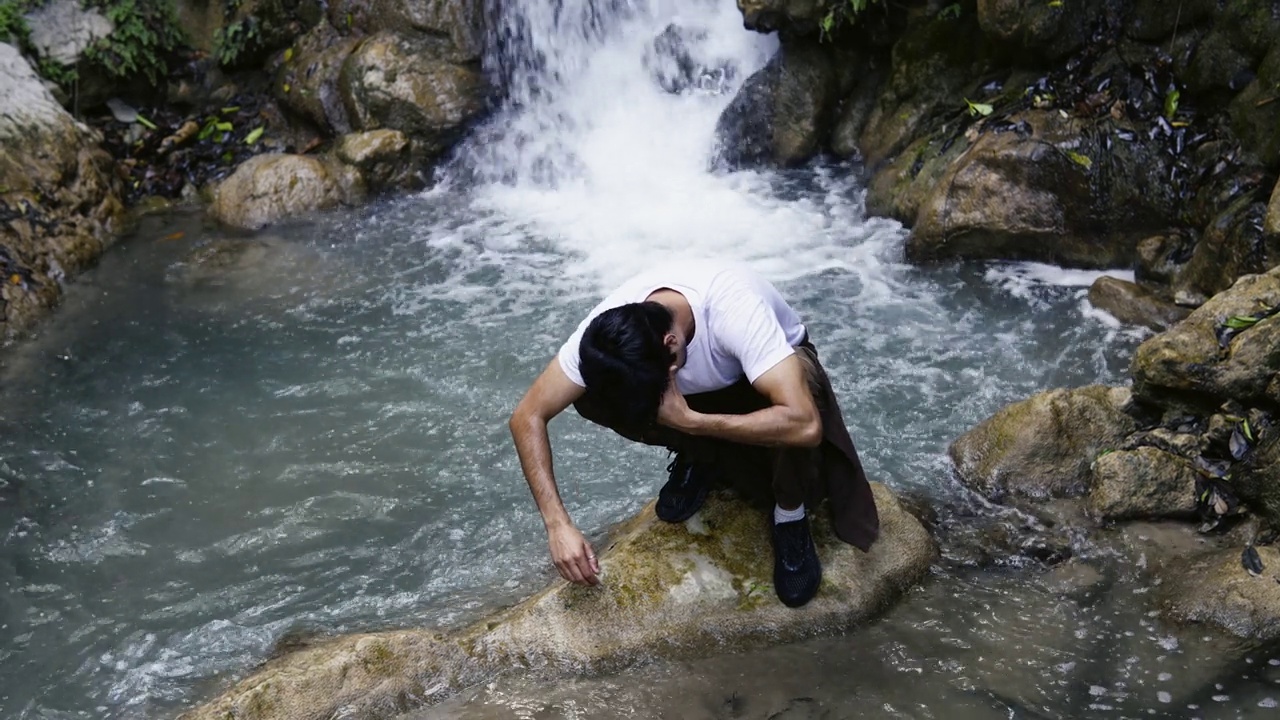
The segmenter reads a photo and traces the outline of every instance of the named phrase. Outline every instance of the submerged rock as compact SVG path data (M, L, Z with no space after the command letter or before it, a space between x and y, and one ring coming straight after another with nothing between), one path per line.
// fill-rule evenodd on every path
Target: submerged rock
M1091 464L1102 451L1117 448L1136 427L1136 421L1125 412L1131 402L1128 388L1095 385L1076 389L1057 389L1044 392L1007 406L954 441L948 449L960 479L967 485L989 499L999 501L1007 496L1035 500L1083 495L1087 488Z
M331 208L343 203L353 201L360 193L334 166L310 156L279 154L265 154L256 156L245 162L229 177L217 186L210 212L219 221L233 227L254 230L279 220L313 211Z
M1280 268L1261 275L1249 275L1239 278L1230 289L1215 296L1174 327L1145 341L1136 350L1130 367L1135 395L1139 400L1161 407L1193 406L1213 410L1225 400L1234 399L1246 405L1273 405L1280 401L1280 386L1273 380L1280 369L1280 356L1275 351L1280 345L1280 319L1269 317L1251 322L1246 319L1239 330L1229 328L1227 324L1234 317L1245 319L1261 311L1280 307Z
M530 670L549 677L611 672L646 657L697 657L838 631L863 621L882 610L926 573L937 551L929 535L884 485L872 484L881 520L881 537L867 554L834 539L825 512L814 513L814 533L824 567L823 585L817 597L802 609L788 609L776 599L771 584L772 560L766 516L726 492L713 493L703 510L682 525L658 522L650 506L615 530L608 548L601 554L602 584L592 589L557 580L547 589L512 608L448 636L419 629L343 636L270 662L217 699L181 716L189 720L325 717L376 718L440 700L499 671Z
M1096 307L1107 312L1123 323L1144 326L1157 331L1166 330L1189 315L1190 310L1173 304L1139 285L1104 275L1094 282L1088 293L1089 302Z
M1208 553L1183 560L1163 573L1159 591L1163 614L1174 621L1209 624L1246 638L1264 641L1280 639L1280 584L1277 580L1277 573L1280 569L1280 550L1275 547L1257 547L1256 551L1265 569L1261 575L1253 575L1242 566L1242 548L1237 546Z
M1109 453L1097 459L1092 468L1088 506L1091 514L1103 521L1139 519L1190 519L1196 515L1196 481L1198 474L1190 462L1178 456L1153 447L1141 447L1136 449Z

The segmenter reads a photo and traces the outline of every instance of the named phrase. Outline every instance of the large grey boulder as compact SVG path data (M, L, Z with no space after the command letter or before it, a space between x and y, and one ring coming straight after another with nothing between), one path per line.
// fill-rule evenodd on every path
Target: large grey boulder
M1227 400L1235 400L1247 406L1273 406L1280 402L1280 384L1275 379L1280 369L1280 318L1268 317L1235 332L1224 326L1233 317L1246 317L1280 306L1280 268L1261 275L1247 275L1238 279L1231 288L1215 296L1174 327L1143 342L1135 352L1130 368L1135 395L1140 401L1161 407L1202 407L1211 410Z
M975 142L950 164L922 201L906 250L909 258L922 262L959 258L1031 260L1076 266L1106 268L1133 264L1138 241L1165 227L1180 205L1167 180L1167 158L1159 147L1135 133L1133 142L1113 142L1107 150L1105 133L1097 132L1094 122L1062 117L1057 111L1033 110L1010 117L1014 130L981 132Z
M971 488L995 502L1008 498L1034 500L1082 496L1088 488L1091 465L1101 452L1118 448L1127 436L1137 429L1135 420L1126 413L1131 403L1128 388L1095 385L1074 389L1057 389L1043 392L1005 407L954 441L948 450L960 479Z
M348 176L346 166L309 156L272 153L254 156L240 165L235 172L215 188L210 213L222 223L237 228L255 230L280 220L334 207L358 199L362 189L354 177Z
M488 87L479 64L471 61L445 40L433 36L405 35L390 31L383 31L364 39L345 60L340 77L340 90L353 128L361 130L393 129L418 138L439 151L448 148L485 109Z
M113 236L122 213L119 183L112 171L112 159L99 146L100 136L65 112L17 49L0 43L0 214L8 219L0 224L0 297L0 339L29 327L36 317L56 302L61 292L61 282L93 264Z
M82 52L95 42L110 35L115 30L114 23L95 9L82 7L80 0L54 0L32 11L25 16L30 32L29 40L33 48L39 56L64 65L71 65L78 61Z
M795 44L782 47L766 66L748 79L717 122L718 160L730 167L742 167L766 164L785 167L800 164L812 158L827 142L831 129L832 109L836 100L836 75L831 56L824 47L814 44Z
M601 556L602 584L590 589L557 580L542 592L508 610L449 635L423 630L402 630L341 637L270 662L218 698L183 715L186 720L344 717L352 720L393 715L410 707L436 702L495 672L534 669L548 676L613 672L639 657L693 658L839 631L880 613L927 572L937 550L927 532L884 485L872 484L881 520L881 536L868 554L835 540L824 512L815 513L814 532L825 571L818 597L800 609L789 609L776 600L771 583L772 560L766 516L725 492L714 493L700 512L684 524L666 524L655 518L651 505L616 530Z

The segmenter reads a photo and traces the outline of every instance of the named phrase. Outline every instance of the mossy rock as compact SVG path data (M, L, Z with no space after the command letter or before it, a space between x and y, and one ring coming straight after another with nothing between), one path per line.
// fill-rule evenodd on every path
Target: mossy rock
M1155 447L1141 447L1136 449L1111 452L1097 458L1092 466L1088 507L1093 516L1104 521L1114 521L1138 519L1191 519L1196 513L1196 481L1198 474L1190 462L1183 458Z
M1268 238L1263 231L1267 205L1257 199L1257 193L1246 193L1210 223L1195 246L1190 260L1178 273L1172 284L1175 300L1184 305L1199 305L1214 295L1230 287L1241 275L1263 273L1280 262L1280 237Z
M1057 389L1043 392L1005 407L954 441L948 450L961 482L993 501L1009 499L1041 501L1053 498L1082 496L1088 488L1091 464L1103 451L1115 449L1136 429L1136 421L1126 412L1130 405L1130 391L1126 388L1095 385L1074 389Z
M1242 276L1227 290L1213 297L1172 328L1143 342L1135 352L1130 368L1135 396L1140 402L1158 407L1198 407L1212 413L1226 400L1235 400L1247 406L1274 407L1280 403L1273 379L1280 370L1280 317L1268 317L1235 334L1223 345L1219 339L1224 323L1233 316L1248 316L1280 306L1280 269L1274 269L1264 274Z
M1253 152L1264 165L1273 170L1280 168L1280 42L1276 42L1259 67L1256 79L1245 88L1231 103L1228 110L1231 120L1231 128L1247 149Z
M877 615L926 574L938 551L927 532L886 487L872 484L881 522L881 536L868 554L835 540L825 512L814 513L814 534L825 577L817 597L799 610L787 608L776 599L771 586L772 558L767 517L726 490L712 493L703 509L684 524L665 524L654 517L652 504L613 531L606 549L600 555L601 585L582 588L557 579L548 588L516 606L449 635L419 629L359 634L334 639L271 661L218 698L181 716L190 720L334 717L358 719L391 716L410 707L432 704L495 673L529 669L547 677L607 673L648 657L695 658L840 631Z

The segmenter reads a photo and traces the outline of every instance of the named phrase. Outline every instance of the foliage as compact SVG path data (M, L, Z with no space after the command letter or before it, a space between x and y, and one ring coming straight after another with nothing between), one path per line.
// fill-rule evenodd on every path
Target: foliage
M825 38L830 36L838 28L844 25L852 25L861 14L865 13L872 4L883 4L883 0L834 0L820 22L821 35Z
M23 15L41 3L30 0L0 0L0 42L12 44L20 48L25 48L28 44L30 30Z
M214 39L213 53L220 65L226 66L231 65L251 46L259 40L260 24L256 17L251 16L242 20L230 23L216 32Z
M122 78L143 75L154 87L168 72L167 57L185 45L185 38L179 27L171 0L92 0L87 4L99 7L105 16L115 24L115 30L109 37L102 39L86 50L85 59L105 69L112 76Z

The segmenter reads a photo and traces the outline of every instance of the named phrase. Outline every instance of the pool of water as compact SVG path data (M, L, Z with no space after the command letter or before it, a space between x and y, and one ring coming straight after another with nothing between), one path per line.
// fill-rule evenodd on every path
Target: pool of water
M442 168L440 185L427 192L288 223L250 237L231 236L192 211L148 217L69 289L64 303L34 338L5 350L0 378L0 717L37 718L166 716L206 697L227 679L243 675L293 635L410 626L452 628L542 589L552 577L543 530L507 435L506 419L528 384L599 295L648 262L718 256L747 263L775 281L806 319L871 478L944 504L959 498L945 454L947 443L1005 404L1047 388L1125 382L1127 363L1142 335L1091 309L1084 297L1093 275L1034 265L909 266L902 261L903 228L864 214L857 166L822 164L791 172L712 170L715 120L740 82L767 59L777 40L744 31L734 3L714 1L522 3L512 1L508 41L488 62L511 82L511 102ZM502 676L436 710L478 717L603 717L628 704L654 717L943 717L1134 716L1146 708L1173 716L1191 704L1246 718L1274 695L1273 657L1212 640L1171 653L1163 630L1119 589L1067 600L1040 585L1034 570L959 571L944 569L880 621L847 636L679 666L650 666L559 686ZM550 426L558 476L569 512L594 538L643 507L664 481L665 452L631 445L569 413ZM672 24L692 29L691 52L707 70L696 87L673 94L656 82L652 40ZM1161 683L1201 683L1205 666L1224 673L1163 700Z

